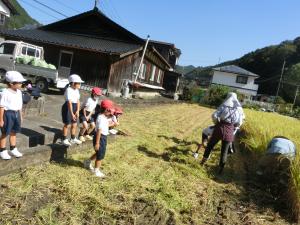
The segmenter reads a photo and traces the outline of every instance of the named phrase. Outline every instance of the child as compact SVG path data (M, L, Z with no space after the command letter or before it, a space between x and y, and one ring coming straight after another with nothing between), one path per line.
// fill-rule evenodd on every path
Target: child
M79 116L80 102L80 95L79 91L81 83L83 83L82 79L78 75L74 74L69 77L69 87L66 89L65 94L66 102L63 104L62 109L62 120L64 124L62 132L63 132L63 144L66 146L70 146L73 144L81 144L82 142L75 137L76 132L77 128L77 120ZM71 140L70 142L67 138L69 127L71 126Z
M83 142L85 142L85 140L92 140L92 138L89 134L94 130L95 126L95 124L93 116L92 116L99 100L99 96L103 95L102 94L101 88L95 87L92 89L91 97L88 98L84 104L83 108L80 110L79 117L80 123L82 123L82 128L80 129L79 136L79 140ZM90 123L90 127L89 125ZM85 138L84 136L85 134Z
M93 139L93 144L95 151L95 152L90 158L90 159L85 161L84 164L85 168L90 169L97 177L104 178L105 174L100 171L100 167L103 159L104 159L106 151L107 140L107 136L109 133L109 118L112 114L112 109L113 111L114 106L113 102L107 99L106 99L101 102L100 109L100 113L97 117L96 124L96 132ZM95 160L95 170L91 164L91 160Z
M19 72L15 71L8 71L5 78L7 83L8 88L4 89L1 96L0 105L0 125L2 133L0 139L0 155L2 159L7 160L11 159L11 157L6 149L6 137L9 136L10 148L10 153L17 158L19 158L23 156L16 147L16 133L19 133L21 129L22 115L22 106L23 104L21 88L22 84L25 80Z
M198 145L198 147L195 153L193 154L194 158L198 158L200 149L202 148L200 147L206 147L207 144L214 130L214 126L210 126L206 128L202 131L202 143Z
M110 119L109 121L111 129L112 128L113 128L119 125L119 118L123 113L123 111L121 107L117 106L115 106L113 114Z

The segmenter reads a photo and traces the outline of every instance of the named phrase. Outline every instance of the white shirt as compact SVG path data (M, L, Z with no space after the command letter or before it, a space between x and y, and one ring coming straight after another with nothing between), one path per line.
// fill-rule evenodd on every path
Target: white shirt
M90 97L85 101L84 105L84 109L85 107L86 111L91 112L93 112L95 109L97 105L97 100L94 100L94 99Z
M212 136L212 134L214 130L214 126L210 126L206 128L201 132L204 134L208 136Z
M15 91L10 88L6 88L8 89L4 89L1 94L0 107L3 107L5 111L6 110L13 110L15 111L22 110L23 101L22 96L22 92L19 90Z
M98 116L96 122L96 130L102 129L101 130L101 134L104 135L108 135L109 133L109 121L107 117L105 115L101 114L99 115Z
M66 101L71 101L71 103L77 103L80 99L80 94L78 89L73 89L72 87L68 87L65 92L64 94L66 99Z

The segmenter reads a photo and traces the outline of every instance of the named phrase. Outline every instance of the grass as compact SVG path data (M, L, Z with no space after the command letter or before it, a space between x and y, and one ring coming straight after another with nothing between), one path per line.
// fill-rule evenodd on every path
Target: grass
M107 157L104 162L103 169L108 178L102 181L93 176L86 170L82 168L82 161L92 153L92 148L83 153L74 155L64 164L51 164L34 167L20 173L5 177L1 180L1 184L7 184L7 188L1 189L0 196L0 208L4 213L0 220L1 224L11 223L8 221L26 221L33 224L79 224L83 223L94 224L100 221L105 224L113 224L117 221L122 221L126 224L138 223L143 218L139 218L139 206L136 210L136 205L147 205L150 214L157 211L161 221L173 220L181 223L185 223L190 220L201 221L206 218L205 214L210 214L213 210L209 195L214 195L215 191L204 169L200 167L199 162L192 158L191 151L196 149L195 141L199 141L201 130L210 123L211 110L193 105L184 104L175 106L152 107L148 109L129 110L122 118L120 129L127 132L131 136L121 136L115 141L109 141ZM204 181L209 183L204 186L211 186L208 192L202 190ZM203 215L190 214L199 210L203 211ZM203 199L199 202L199 195L203 195Z
M212 109L189 104L175 104L136 109L128 109L121 119L120 129L130 136L120 136L115 140L109 140L107 155L104 161L103 170L108 176L104 181L95 177L83 168L82 161L91 155L92 149L70 156L63 165L53 163L33 167L12 175L1 177L0 184L0 224L125 224L242 224L285 224L284 220L279 219L275 221L266 219L275 214L271 209L259 208L253 204L254 199L249 199L249 193L243 189L243 182L238 176L239 170L230 169L231 161L227 167L224 176L217 177L214 169L218 162L218 154L214 154L206 167L200 167L199 162L192 157L192 150L196 150L196 144L200 141L202 129L208 126L211 122ZM247 117L251 120L251 116L247 111Z
M300 141L299 137L300 129L300 121L294 118L272 113L265 113L256 111L246 110L247 120L243 127L244 133L245 131L245 136L242 141L246 146L249 149L256 153L257 157L261 156L266 151L266 147L270 141L273 137L278 135L287 137L295 143L298 150L300 149ZM291 169L291 173L292 177L291 182L289 186L291 199L291 208L293 209L294 217L298 220L300 213L300 154L298 153L292 165Z

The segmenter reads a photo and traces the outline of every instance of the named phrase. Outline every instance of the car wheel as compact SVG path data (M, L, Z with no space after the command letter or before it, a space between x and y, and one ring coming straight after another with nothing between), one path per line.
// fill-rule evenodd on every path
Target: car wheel
M43 79L39 79L36 83L36 87L38 88L43 92L47 92L48 90L48 84L47 80Z

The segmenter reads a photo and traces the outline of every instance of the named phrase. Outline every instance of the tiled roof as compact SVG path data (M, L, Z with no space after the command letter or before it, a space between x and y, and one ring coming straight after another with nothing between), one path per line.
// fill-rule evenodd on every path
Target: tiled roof
M259 75L255 74L240 67L233 65L227 65L229 66L225 66L213 68L213 70L224 72L234 73L237 74L244 75L248 76L259 77Z
M30 30L1 30L0 33L3 36L7 38L12 38L16 39L20 38L20 40L38 42L56 45L74 48L76 48L105 53L115 54L119 55L128 52L134 51L142 47L141 45L112 40L98 38L85 36L77 34L64 33L58 32L47 31L38 29L34 29Z

